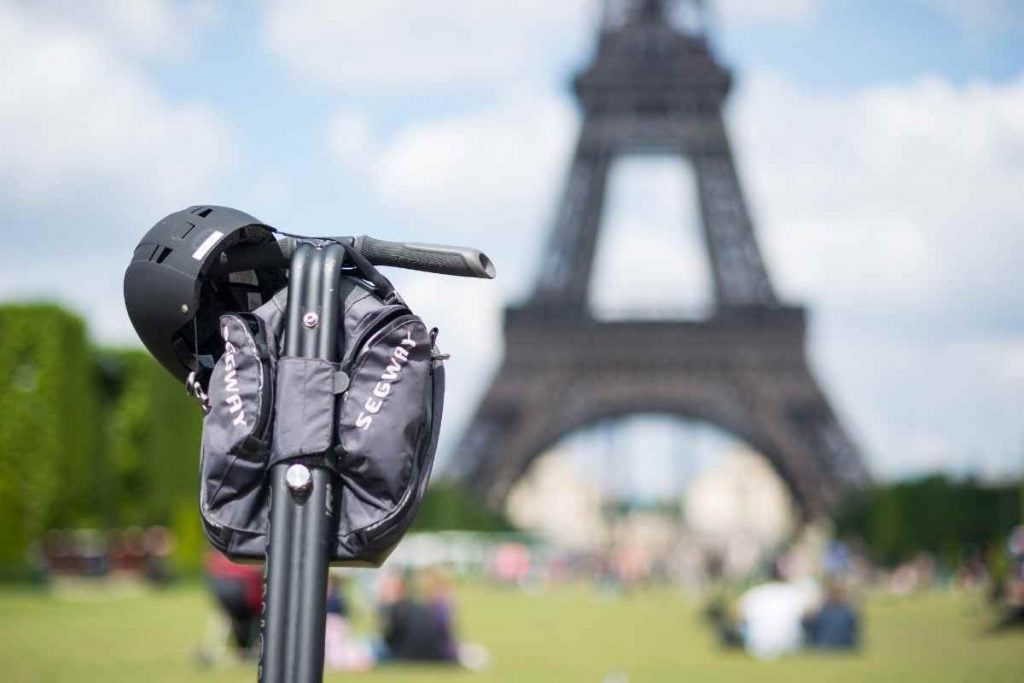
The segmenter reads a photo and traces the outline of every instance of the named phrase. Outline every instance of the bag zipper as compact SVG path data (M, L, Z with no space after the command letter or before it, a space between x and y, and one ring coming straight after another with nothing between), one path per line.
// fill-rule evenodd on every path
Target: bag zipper
M371 345L371 340L382 333L390 332L393 328L393 323L399 318L417 318L404 306L396 306L396 308L381 316L360 333L356 338L349 352L339 365L351 378L353 374L351 371L358 361L364 350Z

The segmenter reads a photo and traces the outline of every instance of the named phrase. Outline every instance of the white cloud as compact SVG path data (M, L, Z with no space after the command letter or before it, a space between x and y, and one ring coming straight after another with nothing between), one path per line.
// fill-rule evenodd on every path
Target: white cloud
M470 243L498 256L502 287L523 287L533 273L540 239L562 180L562 168L570 151L574 113L561 98L531 92L512 92L492 105L470 113L404 127L388 138L372 132L366 116L345 108L332 119L327 132L327 142L340 166L359 169L368 179L378 203L408 229L401 237L423 241L439 241L438 235L451 242ZM520 290L505 290L518 295Z
M333 115L328 125L327 138L328 147L337 160L345 165L360 166L373 154L374 134L369 117L365 112L353 109L340 109Z
M220 18L221 9L218 0L129 0L91 0L85 3L78 0L42 0L25 5L36 16L52 27L85 32L102 37L105 43L138 56L169 58L173 59L187 56L198 34L215 24Z
M941 12L956 24L971 32L1018 29L1024 26L1024 5L1017 0L917 0Z
M820 14L821 0L718 0L711 5L727 23L804 23L812 21Z
M351 88L394 91L402 87L403 94L441 85L456 88L467 83L483 84L509 78L521 78L527 70L544 69L550 53L573 54L576 43L588 35L593 7L585 0L529 0L513 3L472 0L437 0L427 3L416 0L376 0L372 2L340 3L329 0L271 0L264 19L264 32L270 47L301 77Z
M494 105L472 113L407 127L396 134L383 148L374 175L374 184L381 197L400 206L436 214L458 208L459 213L499 215L505 210L522 211L529 205L541 202L559 180L573 128L574 114L560 98L526 92L510 94ZM478 224L475 232L487 231L491 226Z
M67 192L70 188L110 191L122 200L144 194L160 202L203 187L222 172L234 155L227 123L215 111L199 105L170 103L147 79L142 71L107 46L102 35L56 26L8 8L0 8L0 61L8 66L0 72L0 135L5 141L5 153L0 159L0 174L7 202L53 202L55 192Z
M351 90L410 94L440 87L456 91L469 87L548 76L551 64L574 60L591 49L593 32L599 18L601 0L525 0L513 3L472 0L436 0L427 4L416 0L380 0L358 3L339 3L328 0L270 0L264 19L265 40L298 76ZM819 15L821 0L720 0L712 8L726 23L808 23Z
M871 88L846 96L811 94L775 76L752 76L736 104L735 120L746 171L764 234L763 240L784 290L801 298L840 308L863 323L871 308L892 314L883 323L907 329L940 329L950 335L1023 324L1024 293L1015 254L1024 249L1024 219L1019 210L1019 189L1024 181L1024 77L1002 85L979 83L956 87L934 76L904 85Z
M88 315L102 339L124 339L127 325L120 307L123 266L137 237L160 216L207 195L236 161L233 133L224 117L208 106L171 101L148 76L135 49L110 37L119 32L102 18L77 24L70 20L85 9L59 11L64 5L33 5L0 3L0 134L5 149L0 157L0 203L5 229L18 234L18 240L0 255L0 269L7 275L0 284L0 296L56 297ZM152 35L153 42L173 41L173 33ZM137 38L151 34L144 21ZM160 20L176 13L164 7Z
M1014 414L1024 394L1024 382L1016 372L1024 361L1019 339L1024 327L1024 280L1016 256L1024 250L1024 215L1020 213L1019 189L1024 183L1024 77L1002 84L976 83L956 87L934 76L897 86L873 87L847 95L816 94L773 75L753 74L738 95L733 119L764 247L783 293L811 305L813 352L818 366L842 411L851 417L882 474L918 472L941 461L947 469L1006 475L1020 470L1020 431Z

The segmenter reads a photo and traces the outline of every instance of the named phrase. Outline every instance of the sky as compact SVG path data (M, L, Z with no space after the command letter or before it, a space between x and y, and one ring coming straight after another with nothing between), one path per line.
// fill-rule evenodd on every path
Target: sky
M138 344L123 309L120 279L137 240L158 218L190 204L211 203L237 207L283 229L304 234L369 234L388 239L464 243L482 248L496 261L500 279L490 283L395 272L393 278L415 310L443 331L439 341L451 355L442 457L450 452L501 356L501 307L529 293L579 122L566 84L590 54L598 7L588 0L378 0L374 2L159 0L0 0L0 299L57 299L85 317L94 337L105 344ZM716 52L737 76L726 114L744 187L771 276L784 299L810 307L809 351L813 369L876 476L889 479L936 471L998 479L1024 471L1024 270L1019 265L1024 244L1024 3L1012 0L721 0L714 4L711 37ZM591 304L600 316L621 314L625 292L651 291L644 310L699 310L708 304L708 277L686 165L674 160L627 159L613 169Z

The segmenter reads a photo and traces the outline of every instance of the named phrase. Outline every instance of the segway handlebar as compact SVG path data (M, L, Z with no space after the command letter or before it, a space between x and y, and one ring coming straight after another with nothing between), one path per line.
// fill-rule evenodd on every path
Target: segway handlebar
M472 248L420 243L403 243L380 240L365 236L361 236L354 239L354 245L373 265L382 265L442 274L489 279L495 278L495 267L488 257L480 251Z
M364 236L331 238L335 241L342 242L354 247L374 265L395 267L447 275L491 279L495 278L495 268L491 260L480 251L472 248L431 244L390 242ZM287 237L281 240L255 245L240 245L226 250L211 268L212 274L223 274L266 267L287 266L298 242L297 238Z

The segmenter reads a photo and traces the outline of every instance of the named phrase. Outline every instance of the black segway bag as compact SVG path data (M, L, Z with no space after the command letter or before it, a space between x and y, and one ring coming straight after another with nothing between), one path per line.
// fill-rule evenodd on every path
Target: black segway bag
M444 377L442 358L435 345L436 330L429 330L376 271L369 278L342 276L340 303L343 309L337 363L318 359L280 357L287 290L252 312L224 314L219 321L224 347L208 382L208 410L203 427L200 504L205 533L213 545L233 559L262 559L268 542L269 466L281 462L298 462L325 467L333 473L331 491L334 526L327 550L333 564L380 566L412 522L426 489L435 453L443 405Z

